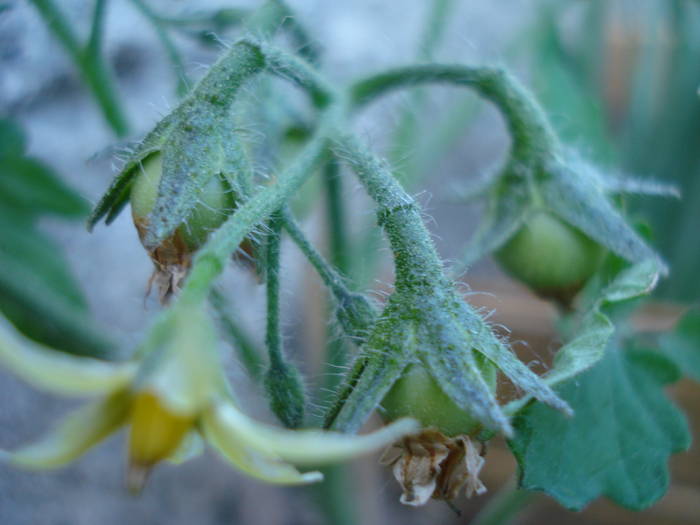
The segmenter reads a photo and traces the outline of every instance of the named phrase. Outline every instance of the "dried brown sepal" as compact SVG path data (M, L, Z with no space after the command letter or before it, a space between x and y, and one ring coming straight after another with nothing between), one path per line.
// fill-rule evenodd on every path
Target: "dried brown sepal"
M434 429L426 429L420 433L406 438L394 444L382 457L381 463L392 466L393 473L403 490L400 500L403 504L414 506L424 505L430 499L452 500L464 489L467 497L483 494L487 490L478 476L485 462L481 445L475 443L466 435L448 437Z
M172 236L165 240L154 250L149 251L149 255L155 267L147 286L146 296L150 295L153 284L156 285L161 304L167 304L174 293L179 290L191 266L191 252L178 228ZM148 222L144 219L134 220L140 238L142 239L146 233Z

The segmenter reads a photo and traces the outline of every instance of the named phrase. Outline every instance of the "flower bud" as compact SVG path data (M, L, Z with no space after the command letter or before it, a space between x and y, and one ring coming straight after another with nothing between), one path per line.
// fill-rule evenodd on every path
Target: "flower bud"
M188 219L175 230L172 235L164 240L155 248L148 252L156 268L153 277L160 291L161 300L165 301L174 292L178 289L190 266L192 253L206 242L209 233L221 225L234 207L233 192L219 175L214 175L202 186L197 203L192 209ZM131 206L133 220L143 243L149 229L149 217L156 203L162 174L162 158L158 152L142 162L140 172L135 178L131 191Z
M147 391L137 393L133 402L130 420L131 424L129 439L129 469L127 479L128 488L132 491L139 492L143 486L150 470L154 465L170 456L175 452L194 423L194 416L176 414L163 405L158 396Z

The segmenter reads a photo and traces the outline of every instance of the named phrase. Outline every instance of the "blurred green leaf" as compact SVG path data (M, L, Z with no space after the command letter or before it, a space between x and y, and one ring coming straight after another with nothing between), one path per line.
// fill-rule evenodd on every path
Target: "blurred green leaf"
M694 308L687 313L679 322L676 328L673 332L664 335L661 339L661 347L677 364L680 367L684 374L700 382L700 309Z
M11 121L0 120L0 308L15 325L28 336L40 342L71 353L98 356L105 356L111 345L107 337L90 320L84 298L57 246L37 228L37 224L44 216L53 215L71 219L84 217L89 209L87 203L55 175L49 167L35 159L25 156L25 139L19 127Z
M627 349L613 343L607 349L605 358L590 370L565 384L558 392L574 408L575 414L571 420L539 403L531 404L514 419L516 437L509 443L520 465L520 484L523 489L543 491L556 499L567 508L579 510L598 497L605 496L625 507L635 510L647 508L664 495L669 485L668 460L670 455L687 449L691 441L685 417L663 393L663 387L679 379L680 373L675 364L656 351Z

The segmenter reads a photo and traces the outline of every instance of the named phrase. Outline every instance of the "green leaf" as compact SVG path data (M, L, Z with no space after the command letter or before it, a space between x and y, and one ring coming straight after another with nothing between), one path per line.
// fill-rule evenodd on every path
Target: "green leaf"
M681 369L685 375L694 379L700 382L700 309L694 308L686 313L686 315L681 319L673 332L664 335L661 339L661 344L662 350L666 352L670 358L674 360Z
M691 441L685 417L664 394L663 387L679 378L679 371L673 363L657 352L642 350L628 350L612 344L601 362L579 377L564 384L558 391L575 409L575 417L567 419L540 404L531 404L514 419L516 436L509 444L518 461L520 469L520 486L527 490L543 491L556 499L567 508L579 510L598 497L605 496L624 507L639 510L649 507L665 494L669 483L668 460L670 455L687 449Z
M0 119L0 157L11 156L22 156L26 147L26 141L21 129L17 124L10 120L4 119Z
M59 248L37 228L37 221L50 214L71 218L81 217L88 211L85 200L62 182L49 167L35 159L24 156L24 138L19 128L9 121L0 120L0 138L4 141L0 150L0 309L23 332L38 341L70 353L98 356L106 354L113 345L103 331L94 326L87 314L87 306L77 282L73 278Z
M85 215L89 209L86 201L63 183L52 171L49 167L35 159L16 156L0 156L2 160L2 171L0 171L0 207L4 208L3 213L12 212L33 217L43 214L54 214L69 217L80 217Z

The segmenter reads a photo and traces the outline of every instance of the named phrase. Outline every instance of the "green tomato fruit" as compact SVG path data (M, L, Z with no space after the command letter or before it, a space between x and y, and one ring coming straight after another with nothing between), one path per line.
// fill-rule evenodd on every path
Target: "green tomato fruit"
M480 433L483 428L482 424L472 416L468 409L460 407L456 404L443 392L438 383L422 365L416 364L409 366L387 394L381 404L381 415L387 423L403 417L411 417L419 421L423 427L432 427L449 437L460 435L474 436ZM496 391L496 368L491 362L481 359L481 371L492 393Z
M189 251L193 251L200 247L206 240L210 232L216 229L224 222L233 206L230 190L220 176L213 176L204 186L201 191L198 203L193 209L186 223L181 225L167 242L182 242ZM160 154L156 154L147 158L142 164L140 171L137 175L131 189L131 206L133 219L141 235L146 232L148 216L155 204L162 172L162 158Z
M537 293L547 297L572 298L601 265L605 252L604 248L579 230L565 223L557 217L545 212L535 214L496 254L496 258L509 274L529 286Z

